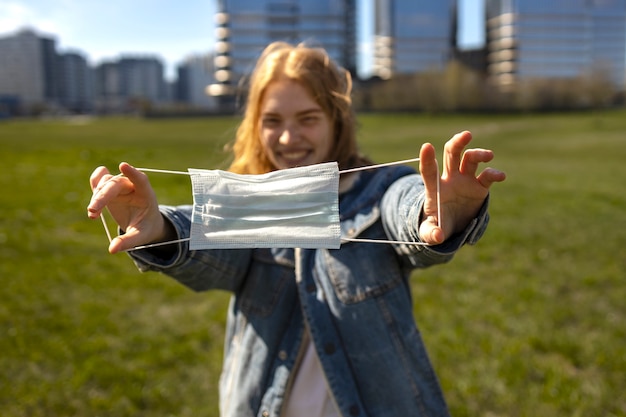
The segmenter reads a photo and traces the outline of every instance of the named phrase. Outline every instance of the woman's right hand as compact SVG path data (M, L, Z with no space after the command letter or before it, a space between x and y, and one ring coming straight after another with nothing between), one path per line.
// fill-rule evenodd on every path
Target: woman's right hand
M116 222L125 233L112 239L109 248L109 253L114 253L142 245L170 240L174 232L160 213L155 193L146 175L142 172L123 162L118 166L122 175L112 176L107 168L102 166L95 169L89 179L93 194L88 206L88 217L93 219L98 218L106 206Z

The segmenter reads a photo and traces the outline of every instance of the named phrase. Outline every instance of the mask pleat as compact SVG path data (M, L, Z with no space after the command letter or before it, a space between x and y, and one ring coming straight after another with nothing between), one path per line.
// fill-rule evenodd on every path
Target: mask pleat
M340 233L338 207L338 188L339 174L336 162L305 167L277 171L257 176L235 174L216 170L210 171L190 170L194 196L194 208L192 218L191 249L265 247L340 248Z

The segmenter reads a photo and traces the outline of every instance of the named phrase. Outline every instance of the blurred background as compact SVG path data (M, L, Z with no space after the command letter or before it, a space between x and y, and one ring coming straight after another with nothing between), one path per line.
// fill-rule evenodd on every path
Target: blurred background
M355 104L359 110L386 110L466 111L579 109L623 105L626 55L626 0L443 0L435 2L403 0L196 0L180 5L167 1L98 1L3 0L0 6L0 113L5 117L16 115L79 113L100 114L139 112L146 114L199 113L233 113L245 88L242 78L249 73L261 50L271 41L282 40L323 46L355 79Z
M106 165L115 173L120 160L144 167L183 171L189 168L226 169L246 87L241 81L268 42L282 40L320 45L353 74L361 150L380 163L415 157L424 141L434 143L440 155L444 142L461 129L473 131L473 146L495 150L493 166L506 171L508 180L491 188L490 227L477 246L463 248L451 263L416 272L411 280L415 316L454 416L519 417L626 416L626 192L626 110L624 106L626 0L423 0L231 0L132 0L0 0L0 166L5 169L0 185L0 415L12 417L67 416L111 417L218 416L217 394L229 293L195 293L157 273L140 274L126 255L109 255L102 223L86 219L86 206L91 195L88 179L95 166ZM162 204L188 204L192 199L188 177L151 174L150 179Z

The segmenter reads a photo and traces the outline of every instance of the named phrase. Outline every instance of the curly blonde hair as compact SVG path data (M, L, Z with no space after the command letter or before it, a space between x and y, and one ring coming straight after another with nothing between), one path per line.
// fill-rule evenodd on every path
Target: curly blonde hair
M274 42L264 49L251 75L246 106L243 119L237 130L236 138L232 147L234 158L228 170L241 174L261 174L276 170L264 153L260 140L260 110L265 92L269 84L280 79L288 79L300 83L320 106L331 120L335 137L331 153L328 157L328 161L337 161L341 170L364 165L370 162L359 154L356 139L356 122L351 99L352 80L349 72L334 63L324 49L309 47L303 44L293 45L283 42Z

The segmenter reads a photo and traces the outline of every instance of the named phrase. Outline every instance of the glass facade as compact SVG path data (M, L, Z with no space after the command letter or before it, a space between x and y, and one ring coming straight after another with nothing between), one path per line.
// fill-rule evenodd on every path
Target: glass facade
M324 47L332 58L354 74L356 70L355 0L219 0L216 17L216 70L215 77L218 84L210 87L210 93L217 95L230 95L240 79L250 73L256 60L264 48L270 43L276 41L286 41L292 43L304 42L311 45Z
M456 1L450 0L429 1L425 0L375 0L375 29L373 74L383 78L390 78L393 74L412 73L442 69L451 58L455 35Z
M615 86L624 88L626 49L626 0L487 0L486 4L489 57L489 74L501 87L511 86L520 80L554 78L571 78L599 70L603 74L608 73Z

